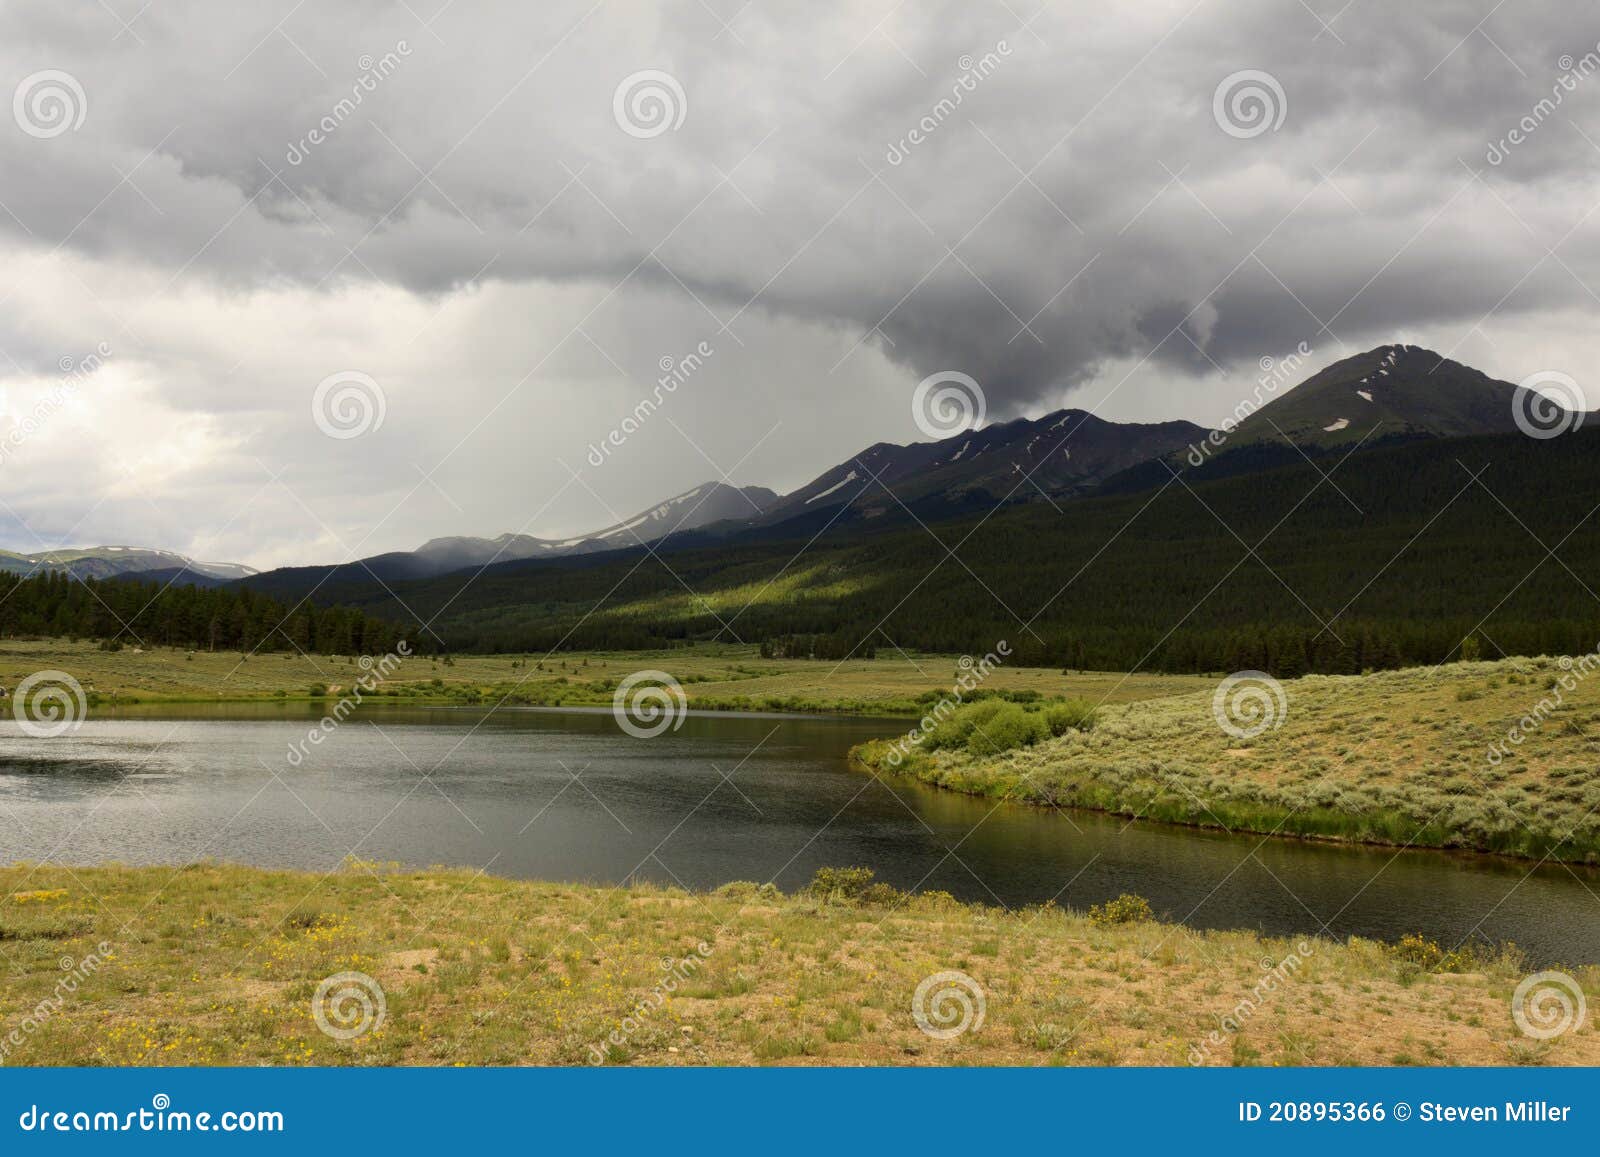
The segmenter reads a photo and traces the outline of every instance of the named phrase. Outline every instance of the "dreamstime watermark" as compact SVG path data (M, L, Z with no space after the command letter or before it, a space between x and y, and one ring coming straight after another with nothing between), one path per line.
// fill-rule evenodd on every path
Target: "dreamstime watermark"
M327 376L318 383L312 395L311 408L313 419L320 431L329 437L341 440L351 439L380 429L386 415L386 396L378 382L371 376L360 371L344 370Z
M47 69L29 75L18 84L13 97L13 115L16 123L27 135L40 139L50 139L80 128L85 121L88 109L88 100L82 85L71 73L55 69Z
M586 460L597 469L606 462L613 449L621 447L632 434L636 433L664 402L666 398L696 374L716 351L708 341L700 341L691 352L677 359L664 355L657 364L661 372L650 395L640 400L629 415L597 443L590 443Z
M953 436L965 430L981 428L986 414L986 399L980 384L968 374L953 370L943 370L930 375L923 379L914 390L911 405L913 420L923 433L936 440Z
M18 1116L18 1126L24 1133L160 1133L221 1132L226 1133L285 1132L284 1113L274 1110L241 1110L207 1111L171 1110L171 1096L158 1092L151 1099L151 1107L119 1112L99 1108L87 1110L60 1109L55 1111L32 1104Z
M1560 371L1542 370L1522 379L1512 396L1513 422L1522 433L1540 440L1551 439L1580 428L1586 415L1584 393L1574 378Z
M887 761L891 767L898 767L913 747L935 727L954 712L963 702L966 695L977 689L1011 652L1008 641L1002 640L996 644L995 650L976 661L969 655L962 655L957 664L961 671L949 693L939 699L906 734L893 741Z
M312 1017L320 1031L334 1040L349 1041L381 1028L386 1018L387 1008L385 992L379 982L367 974L359 971L345 971L325 978L317 986L311 1004Z
M309 132L298 141L288 143L286 159L290 165L297 166L305 160L313 148L325 142L362 104L366 96L376 91L380 83L396 71L403 60L411 55L412 50L407 41L403 39L397 41L393 49L376 59L369 54L363 54L358 61L359 75L351 86L350 95L337 101Z
M1212 110L1215 122L1228 135L1238 139L1249 139L1280 128L1287 114L1287 98L1281 83L1270 73L1257 69L1245 69L1230 74L1219 83L1213 94Z
M1523 1034L1537 1040L1549 1040L1584 1026L1587 1020L1587 1006L1584 992L1576 979L1567 973L1556 971L1540 971L1524 978L1514 992L1511 1002L1512 1019Z
M885 158L890 165L897 166L906 160L913 148L928 140L961 105L967 95L976 91L980 83L998 69L1003 59L1010 56L1012 51L1007 41L999 40L993 49L976 58L969 54L963 54L957 61L961 73L952 85L948 96L941 97L917 122L905 135L887 147Z
M669 73L654 68L633 72L619 83L613 94L613 115L618 126L629 135L639 139L651 139L680 128L686 116L687 108L686 94L678 80Z
M1281 388L1294 385L1306 360L1312 356L1313 350L1307 342L1301 341L1293 353L1278 359L1263 355L1258 364L1261 372L1251 396L1240 401L1229 417L1224 419L1219 428L1211 431L1202 442L1188 446L1187 462L1197 468L1204 464L1214 451L1222 448L1239 424L1266 404Z
M604 1065L612 1049L624 1048L628 1041L649 1022L650 1018L668 1003L673 994L690 981L713 952L713 947L702 941L696 945L694 954L675 959L668 957L661 960L660 967L664 975L647 994L637 1001L626 1017L607 1035L602 1043L588 1045L594 1065Z
M1212 700L1212 713L1219 727L1228 735L1236 739L1247 740L1281 727L1287 716L1288 703L1285 689L1279 681L1262 671L1248 670L1231 674L1218 685Z
M1564 704L1566 694L1572 692L1595 670L1600 668L1600 650L1577 657L1562 656L1557 662L1562 673L1555 678L1554 684L1532 709L1508 729L1504 738L1491 744L1486 758L1490 766L1497 766Z
M986 1013L986 997L982 986L971 976L957 969L930 974L919 983L913 995L912 1012L917 1027L928 1036L938 1040L951 1040L969 1031L978 1032L984 1025Z
M77 960L65 955L60 959L59 966L64 975L57 980L51 992L25 1014L23 1020L0 1040L0 1064L4 1064L15 1049L19 1048L48 1021L62 1009L81 984L111 957L113 945L105 940L97 944L94 952Z
M1550 96L1540 99L1500 140L1488 142L1485 159L1490 166L1498 166L1506 160L1513 149L1529 140L1532 135L1564 102L1565 96L1576 91L1581 82L1600 70L1600 43L1576 62L1570 54L1562 55L1557 62L1560 73L1552 86Z
M36 401L30 411L17 420L0 414L5 423L4 431L0 436L0 464L36 434L77 395L82 382L100 369L111 355L111 346L101 341L93 352L80 359L64 356L57 363L62 376L43 397Z
M80 728L87 713L88 704L84 689L77 679L67 672L51 669L30 674L19 683L12 693L13 716L24 733L35 738L54 738Z
M1278 962L1265 957L1259 962L1263 975L1230 1011L1219 1017L1218 1027L1190 1048L1187 1059L1190 1066L1200 1066L1210 1059L1213 1050L1241 1032L1271 996L1296 976L1307 958L1314 954L1314 943L1303 939Z
M629 675L619 683L613 698L613 715L624 732L635 738L653 738L670 729L675 731L682 727L687 710L686 697L679 681L667 672L656 670L642 670Z
M355 710L362 702L365 695L374 692L412 653L409 643L403 640L397 643L395 650L376 660L367 655L360 656L358 663L364 673L355 680L349 693L339 699L332 710L307 732L305 738L288 744L286 759L291 766L299 767L310 753L308 747L321 745Z

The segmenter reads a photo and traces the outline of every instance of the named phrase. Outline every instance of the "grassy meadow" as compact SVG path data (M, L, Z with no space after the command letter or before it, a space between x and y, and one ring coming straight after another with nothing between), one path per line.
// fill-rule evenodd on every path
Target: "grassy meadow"
M691 707L742 710L792 710L913 716L921 711L918 695L947 692L959 673L956 656L885 653L873 660L832 661L761 658L755 646L703 644L661 651L565 653L554 655L462 655L445 659L420 655L405 659L379 689L376 698L486 704L609 705L619 681L640 670L663 670L680 681ZM315 698L345 692L365 672L351 656L191 651L161 648L103 651L90 642L5 640L0 645L0 686L13 687L32 672L50 669L71 673L99 703L230 701ZM1208 678L1187 675L1094 673L1065 674L1053 669L999 666L984 685L995 690L1031 691L1046 697L1073 695L1118 702L1196 690L1212 685Z
M1549 657L1461 663L1351 676L1311 676L1284 682L1277 724L1248 739L1225 733L1213 713L1214 680L1195 692L1098 707L1090 730L999 743L912 750L895 766L888 743L866 744L854 753L863 766L968 793L1042 805L1083 807L1142 818L1255 832L1395 845L1468 849L1563 861L1600 862L1600 670L1589 676Z
M407 871L355 863L327 876L201 864L183 868L0 868L0 1048L8 1065L896 1064L1101 1065L1600 1064L1600 1031L1591 1023L1544 1042L1516 1029L1510 999L1526 969L1510 950L1491 957L1440 959L1429 945L1267 939L1248 932L1199 932L1143 918L1136 904L1090 915L1050 907L1010 913L927 894L913 899L875 887L786 896L746 883L699 895L647 885L618 888L511 881L458 870ZM970 977L984 1014L945 1040L922 1031L914 1013L919 984L950 970ZM356 971L372 981L359 998L317 1000L325 980ZM931 997L923 1007L933 1027L950 1025L959 1008ZM1593 993L1600 969L1574 974Z

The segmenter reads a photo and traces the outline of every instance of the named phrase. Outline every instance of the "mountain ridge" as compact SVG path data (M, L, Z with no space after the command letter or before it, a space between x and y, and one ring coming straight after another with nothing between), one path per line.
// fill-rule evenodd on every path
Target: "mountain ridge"
M121 545L104 545L82 548L61 548L29 554L0 550L0 571L23 575L43 572L68 573L80 578L106 578L154 572L192 574L208 580L229 581L253 577L261 572L244 564L220 562L202 562L172 551Z
M394 551L343 564L284 568L240 577L264 588L308 590L325 582L402 581L519 562L583 557L648 545L653 549L691 548L726 542L941 521L1011 503L1064 501L1100 493L1122 493L1161 485L1185 466L1207 478L1269 470L1308 455L1340 454L1413 440L1510 433L1519 429L1518 387L1414 344L1387 344L1344 358L1285 388L1274 379L1235 409L1237 419L1214 431L1180 418L1161 422L1113 422L1076 407L1057 410L1037 418L1014 418L923 442L875 442L784 495L764 487L707 482L599 530L556 540L513 532L494 537L444 536L428 540L414 551Z

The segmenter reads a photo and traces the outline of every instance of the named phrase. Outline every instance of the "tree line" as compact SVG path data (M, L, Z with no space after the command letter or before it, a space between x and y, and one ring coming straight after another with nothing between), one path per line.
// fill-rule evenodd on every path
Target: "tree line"
M344 606L316 606L306 600L296 607L243 587L206 588L189 585L165 585L124 578L105 580L81 579L62 572L27 577L0 573L0 637L49 636L97 640L107 644L182 647L199 650L280 651L297 649L309 653L387 655L403 638L418 646L414 633L392 621Z

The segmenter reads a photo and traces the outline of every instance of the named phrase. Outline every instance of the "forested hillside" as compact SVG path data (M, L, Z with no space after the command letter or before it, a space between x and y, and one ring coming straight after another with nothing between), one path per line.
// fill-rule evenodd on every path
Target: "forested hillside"
M316 596L343 606L302 605L237 585L210 590L124 581L0 577L0 633L61 635L202 648L382 652L401 637L467 652L653 648L704 639L759 644L770 653L830 660L897 648L984 654L1008 640L1016 664L1118 670L1211 671L1256 668L1287 676L1440 662L1455 656L1584 652L1600 639L1600 430L1543 441L1519 435L1403 443L1359 454L1341 466L1334 455L1245 476L1196 481L1171 477L1154 491L1003 508L987 516L863 533L858 524L817 538L751 537L663 552L620 551L587 559L515 562L393 587L327 584Z
M629 551L579 563L520 563L398 586L395 593L454 648L487 651L651 647L700 638L757 643L798 638L819 659L891 647L983 653L1005 638L1021 663L1105 669L1345 671L1443 661L1467 645L1484 655L1588 651L1600 640L1600 502L1600 432L1580 431L1547 442L1518 435L1404 443L1359 455L1340 467L1332 456L1261 473L1193 484L1178 479L1145 493L1003 509L989 516L869 534L825 535L815 542L760 540L645 556ZM372 613L404 619L407 614L384 589L351 587L338 595Z

